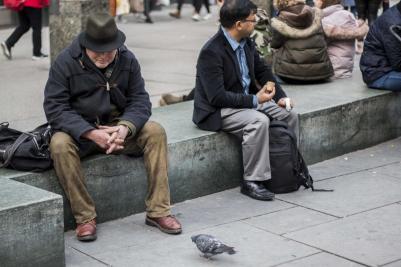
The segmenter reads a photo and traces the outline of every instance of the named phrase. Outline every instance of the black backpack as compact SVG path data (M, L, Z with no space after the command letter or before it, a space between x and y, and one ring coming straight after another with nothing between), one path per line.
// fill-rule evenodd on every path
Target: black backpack
M41 125L34 130L29 132L22 132L8 127L10 123L4 122L0 124L0 168L5 167L23 171L43 171L52 167L52 161L50 155L49 147L52 131L48 124Z
M314 191L332 191L334 190L319 189L315 189L313 185L313 180L309 172L306 164L302 156L297 147L297 142L295 134L289 129L287 123L282 121L272 120L269 128L270 148L271 179L266 183L266 187L271 191L275 193L287 193L297 191L302 185L306 189L310 188Z

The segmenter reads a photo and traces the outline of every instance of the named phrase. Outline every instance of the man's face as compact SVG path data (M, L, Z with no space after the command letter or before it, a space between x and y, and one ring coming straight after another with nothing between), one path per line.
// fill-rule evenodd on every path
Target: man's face
M254 30L255 26L257 22L257 18L255 13L251 13L247 18L241 21L239 21L238 28L237 28L242 38L245 38L250 36Z
M110 63L112 63L116 55L117 51L117 49L107 52L96 52L86 48L86 52L91 61L99 68L102 69L106 68Z

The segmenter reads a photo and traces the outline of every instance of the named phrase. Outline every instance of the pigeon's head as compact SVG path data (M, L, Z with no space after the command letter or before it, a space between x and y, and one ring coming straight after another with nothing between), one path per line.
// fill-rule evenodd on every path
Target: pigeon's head
M193 242L194 242L194 244L200 235L195 235L191 236L192 243Z

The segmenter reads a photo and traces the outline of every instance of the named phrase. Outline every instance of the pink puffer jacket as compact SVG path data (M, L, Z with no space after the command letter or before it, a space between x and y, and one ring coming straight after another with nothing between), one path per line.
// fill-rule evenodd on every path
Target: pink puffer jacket
M49 5L49 0L26 0L23 5L27 7L38 8L43 8Z
M358 24L353 14L345 10L342 5L334 5L323 9L323 16L322 23L327 40L328 48L328 53L334 69L334 78L344 78L351 77L354 64L355 48L355 39L362 39L366 34L368 30L368 26L364 24L358 27Z

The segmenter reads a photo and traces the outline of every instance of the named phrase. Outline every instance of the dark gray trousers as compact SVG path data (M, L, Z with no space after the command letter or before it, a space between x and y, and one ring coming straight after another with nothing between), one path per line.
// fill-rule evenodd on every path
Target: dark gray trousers
M291 130L295 132L298 140L299 123L297 114L291 111L289 112L283 108L279 107L274 101L270 101L259 105L257 109L243 109L221 108L222 126L222 130L238 137L242 142L242 148L244 172L243 179L249 181L264 181L271 178L270 168L269 147L269 130L270 120L267 114L275 119L287 122Z

